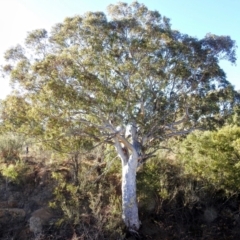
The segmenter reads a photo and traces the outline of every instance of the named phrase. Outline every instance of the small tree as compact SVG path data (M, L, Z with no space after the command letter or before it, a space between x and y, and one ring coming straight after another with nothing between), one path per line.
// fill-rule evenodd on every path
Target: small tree
M27 122L32 126L32 132L37 129L36 133L51 132L51 126L58 126L58 134L77 134L82 139L89 138L95 141L113 144L122 163L122 217L127 227L131 230L138 230L140 225L138 213L136 190L136 175L138 165L153 155L159 148L162 141L172 136L186 134L197 128L205 126L212 127L223 123L225 117L231 110L237 96L232 86L226 79L225 73L218 64L220 59L225 59L235 63L235 51L234 42L227 36L218 36L211 34L200 40L171 29L170 20L160 15L157 11L151 11L141 4L134 2L130 5L122 3L108 6L108 18L103 12L88 12L82 16L77 16L65 19L63 23L56 24L49 35L46 30L40 29L29 33L25 42L25 48L19 45L7 51L5 57L9 64L3 67L4 72L10 75L12 84L17 84L20 93L6 100L3 113L5 126L17 126L21 129L23 125L16 122L18 118ZM17 106L13 107L11 103L16 98L21 99L21 104L27 110L23 113ZM72 127L69 132L69 123Z

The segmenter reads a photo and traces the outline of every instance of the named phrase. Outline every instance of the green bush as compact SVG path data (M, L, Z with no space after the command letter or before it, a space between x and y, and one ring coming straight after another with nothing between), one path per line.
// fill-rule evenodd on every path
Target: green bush
M3 177L5 177L7 182L11 181L12 182L19 184L24 181L25 175L26 170L27 172L27 167L25 163L21 161L18 161L13 164L8 164L10 165L5 164L1 164L0 167L0 172Z
M204 180L208 182L208 186L213 186L217 190L224 190L225 193L232 194L239 191L240 187L240 127L236 126L226 126L221 129L213 132L209 131L203 132L197 131L187 136L187 137L179 146L177 158L179 158L184 166L185 173L194 176L198 180Z
M158 152L156 157L148 160L144 166L139 170L138 174L137 183L138 199L140 207L143 207L146 211L153 210L159 210L163 201L172 201L182 188L187 192L187 186L186 188L184 176L181 176L182 170L181 166L173 158L172 154L167 151L163 150Z

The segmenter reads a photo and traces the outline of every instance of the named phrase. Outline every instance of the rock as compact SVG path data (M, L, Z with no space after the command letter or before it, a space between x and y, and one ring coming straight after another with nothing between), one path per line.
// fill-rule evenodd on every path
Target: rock
M13 208L20 207L18 205L19 203L17 201L13 200L9 200L8 203L8 208Z
M218 214L215 208L211 207L209 207L205 209L204 214L204 219L207 223L211 223L212 222L217 218Z
M0 207L3 208L17 208L18 206L18 202L13 200L10 200L6 201L0 201Z
M0 204L1 208L8 208L8 201L0 201Z
M31 217L29 221L29 227L30 231L34 233L36 235L40 234L42 231L43 224L42 223L41 219L38 217Z
M13 196L10 196L7 201L0 201L0 208L16 208L18 207L18 203L14 198Z
M41 233L42 231L43 226L47 224L51 218L55 217L54 216L51 210L52 209L46 208L48 207L43 207L33 212L29 220L29 225L30 231L34 233L36 235Z

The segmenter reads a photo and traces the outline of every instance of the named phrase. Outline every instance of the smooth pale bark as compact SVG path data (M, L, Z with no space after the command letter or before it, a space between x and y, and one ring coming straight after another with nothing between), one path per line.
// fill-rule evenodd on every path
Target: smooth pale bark
M138 152L139 145L137 141L137 129L135 124L133 123L131 127L131 144L122 134L121 136L119 131L116 132L115 143L115 147L122 162L122 217L125 224L130 231L138 231L140 224L138 212L137 198L136 193L136 176L138 164Z
M136 153L133 153L126 162L122 161L122 217L124 222L130 231L131 230L137 231L140 227L140 223L138 213L138 209L136 191L136 176L138 161L138 157Z

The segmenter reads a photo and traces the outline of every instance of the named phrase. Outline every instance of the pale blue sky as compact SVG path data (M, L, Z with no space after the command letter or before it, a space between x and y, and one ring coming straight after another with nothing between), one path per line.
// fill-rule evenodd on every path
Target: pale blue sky
M26 32L34 29L41 28L50 29L53 24L60 22L66 17L78 14L82 14L87 11L106 11L106 6L119 2L115 0L25 0L0 0L0 30L1 34L0 43L0 64L3 63L3 52L10 47L22 42L26 36ZM209 32L220 35L228 35L235 40L240 47L240 0L139 0L140 3L144 3L150 10L158 10L161 14L166 16L171 19L172 27L184 33L200 38L204 37ZM240 49L237 49L237 56L238 59L236 67L226 62L222 62L221 65L227 74L228 80L234 84L236 89L240 89ZM4 79L0 79L0 98L4 98L9 92L8 82ZM132 3L132 0L126 0L122 2Z

